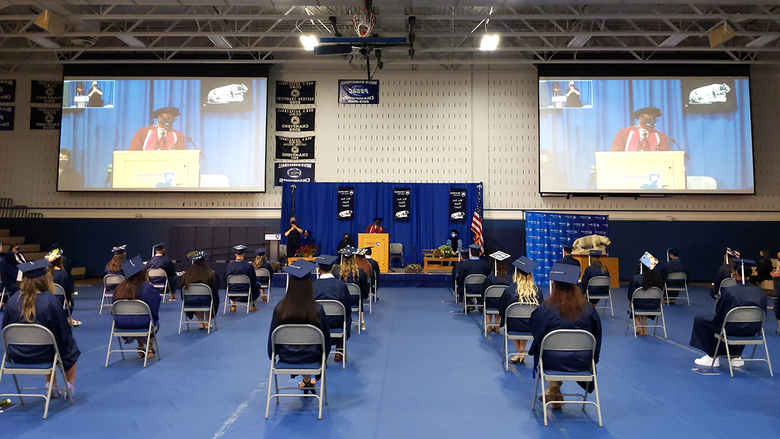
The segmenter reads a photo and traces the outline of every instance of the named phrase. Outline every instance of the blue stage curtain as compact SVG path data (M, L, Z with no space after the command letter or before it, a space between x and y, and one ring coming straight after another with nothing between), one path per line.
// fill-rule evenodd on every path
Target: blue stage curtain
M477 184L377 183L295 183L295 217L299 227L310 232L310 239L319 249L319 254L335 255L336 248L344 233L349 233L356 245L358 233L364 233L367 226L372 225L374 217L383 217L383 225L390 235L390 242L403 244L405 264L423 262L422 250L436 248L447 243L451 229L457 229L465 246L474 241L470 230L471 220L477 201ZM337 187L354 187L354 214L352 220L338 220L337 215ZM449 190L451 189L466 189L466 219L461 222L449 221ZM410 188L410 217L405 220L393 220L393 188ZM289 220L291 212L291 182L283 185L281 233L289 229ZM287 244L284 236L281 243Z
M594 234L608 236L608 216L594 215L579 215L533 212L526 212L526 254L528 258L536 262L538 266L534 271L534 279L538 285L549 285L548 276L551 268L556 261L562 257L562 247L566 244L571 245L578 238Z

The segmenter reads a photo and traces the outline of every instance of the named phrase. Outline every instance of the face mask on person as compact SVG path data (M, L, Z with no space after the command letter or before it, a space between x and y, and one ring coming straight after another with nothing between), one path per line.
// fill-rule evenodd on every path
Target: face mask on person
M640 123L643 127L647 129L653 129L656 123L656 119L650 116L647 117L640 117L639 119Z
M291 223L290 224L294 225L297 223L295 222L297 221L293 220L289 222Z
M456 238L457 236L457 234L453 234L455 233L451 234L452 239L453 238Z
M158 119L159 123L165 128L170 129L174 123L176 118L172 117L160 116Z

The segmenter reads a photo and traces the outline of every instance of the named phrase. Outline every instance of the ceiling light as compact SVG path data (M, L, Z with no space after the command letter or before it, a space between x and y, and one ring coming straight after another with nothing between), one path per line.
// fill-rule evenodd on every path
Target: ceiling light
M749 42L744 46L752 48L762 47L775 40L780 37L780 35L765 35Z
M208 36L208 39L215 45L220 48L227 49L232 49L233 45L223 36Z
M312 35L301 35L300 40L305 49L306 50L311 51L320 44L316 36Z
M496 49L499 41L499 36L495 34L491 35L484 35L481 40L480 50L485 51L491 51Z
M658 47L675 47L687 38L687 35L683 34L673 34L660 43Z
M116 37L126 44L131 47L138 48L147 48L146 44L141 41L137 38L131 35L127 34L121 34Z
M27 35L28 40L32 41L42 47L50 49L58 49L62 47L59 44L53 41L42 35Z
M577 48L582 47L588 42L591 37L590 35L578 35L574 37L567 43L567 47L573 47Z

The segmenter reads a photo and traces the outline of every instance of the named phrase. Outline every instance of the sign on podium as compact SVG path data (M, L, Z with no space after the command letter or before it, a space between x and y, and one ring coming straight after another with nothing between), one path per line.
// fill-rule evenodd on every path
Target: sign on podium
M200 170L200 150L172 150L170 151L113 151L113 189L169 187L176 188L199 188Z
M629 152L618 151L614 152L595 152L596 174L596 188L600 190L636 190L659 189L671 189L682 190L686 188L685 152L681 151L645 151L641 152L633 151Z

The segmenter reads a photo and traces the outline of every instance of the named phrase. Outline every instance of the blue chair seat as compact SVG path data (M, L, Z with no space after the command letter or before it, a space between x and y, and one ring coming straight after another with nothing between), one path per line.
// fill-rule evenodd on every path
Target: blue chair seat
M37 363L33 364L17 363L6 361L4 364L4 368L9 369L37 369L44 370L52 368L52 361L45 363Z
M336 333L341 333L343 332L343 328L344 327L340 326L336 328L329 328L329 331L331 334Z
M115 328L113 332L116 334L128 333L132 333L145 332L148 330L148 326L142 328L124 329Z
M511 331L511 330L507 332L508 337L509 336L532 336L532 334L531 332Z
M545 368L544 372L546 376L547 375L573 376L585 375L589 375L592 373L588 370L586 370L574 372L563 371L553 370Z
M310 363L296 364L281 362L277 362L274 367L277 369L317 369L321 367L321 363Z

